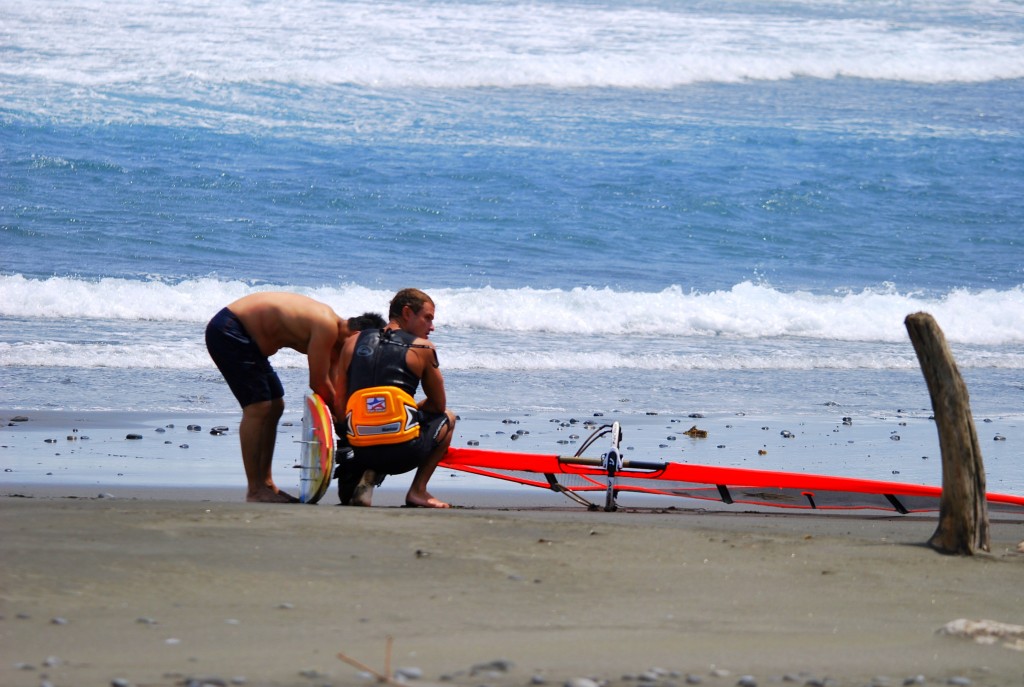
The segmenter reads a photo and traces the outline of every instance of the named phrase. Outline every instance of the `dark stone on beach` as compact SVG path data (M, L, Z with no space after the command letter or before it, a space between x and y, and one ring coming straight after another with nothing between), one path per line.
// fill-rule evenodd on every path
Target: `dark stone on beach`
M141 440L143 437L139 434L131 433L126 436L127 441L128 440Z
M701 413L692 413L687 417L691 418L696 419L703 419L704 415Z
M1006 437L998 434L994 436L994 441L1006 441Z
M210 432L211 435L222 435L228 432L229 428L225 426L218 426L211 429Z
M188 431L198 432L202 430L201 425L190 424L186 427Z
M165 433L166 431L166 429L161 427L162 428L156 428L154 431L158 433Z
M514 666L514 662L503 659L497 659L488 662L475 664L470 668L470 674L473 675L486 672L491 673L508 673Z
M20 416L20 415L14 417L10 419L10 422L15 423L20 423L29 421L29 418L26 416Z
M186 444L183 444L179 445L179 448L185 449L189 448L189 446L186 442Z
M46 443L56 443L57 440L56 439L48 438L43 441Z
M788 430L784 430L780 432L780 435L785 438L794 438L794 434L790 431Z

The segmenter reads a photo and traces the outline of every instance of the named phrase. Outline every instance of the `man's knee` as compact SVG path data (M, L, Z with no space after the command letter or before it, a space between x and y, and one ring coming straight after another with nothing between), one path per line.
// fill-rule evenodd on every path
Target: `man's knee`
M283 398L278 398L265 401L259 401L248 405L243 408L243 417L258 421L275 421L281 417L285 406Z
M447 423L442 429L440 434L438 437L438 445L449 446L454 435L454 430L457 418L452 410L446 410L445 413L447 417Z

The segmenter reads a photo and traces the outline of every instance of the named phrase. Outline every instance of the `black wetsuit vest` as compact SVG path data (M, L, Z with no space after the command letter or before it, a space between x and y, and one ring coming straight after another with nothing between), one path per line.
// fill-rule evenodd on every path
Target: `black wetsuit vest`
M417 337L404 330L363 330L358 336L353 357L348 370L347 391L350 395L361 389L380 386L392 386L402 389L413 397L416 393L420 380L408 367L406 361L407 354Z

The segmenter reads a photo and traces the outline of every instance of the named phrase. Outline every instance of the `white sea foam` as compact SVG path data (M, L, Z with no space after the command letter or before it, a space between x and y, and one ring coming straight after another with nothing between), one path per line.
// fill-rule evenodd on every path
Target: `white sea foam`
M3 40L6 48L0 90L9 106L39 95L77 89L76 104L85 97L101 110L109 95L124 110L123 95L161 99L208 90L211 95L228 84L307 86L350 84L374 88L579 87L669 88L699 82L851 77L935 83L954 81L979 82L1024 77L1019 9L1011 3L963 3L924 1L867 7L843 1L788 3L785 15L769 4L736 3L721 11L683 5L435 2L321 2L311 0L277 3L183 1L169 4L148 0L126 4L86 0L43 5L27 0L9 0L4 7Z
M723 336L748 339L793 337L828 340L895 342L906 340L903 319L912 312L927 311L936 317L950 341L969 344L998 345L1024 342L1024 285L1001 291L956 289L940 297L903 293L892 287L822 295L805 292L787 292L745 281L728 290L690 293L677 286L653 293L585 287L570 289L430 289L438 307L438 326L456 329L598 335ZM353 315L366 310L385 312L391 292L352 284L336 287L252 286L243 282L202 279L176 282L107 278L95 281L64 277L33 279L17 275L0 275L0 316L31 318L83 318L203 323L224 304L253 291L278 289L303 293L332 305L341 315Z

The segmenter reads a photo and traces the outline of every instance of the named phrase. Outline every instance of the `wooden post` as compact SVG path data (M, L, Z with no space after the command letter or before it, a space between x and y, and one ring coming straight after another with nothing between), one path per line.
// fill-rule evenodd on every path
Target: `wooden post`
M938 528L927 543L935 550L948 554L972 555L977 550L990 551L989 523L986 495L986 481L981 452L970 408L968 391L955 363L943 333L932 316L926 313L917 313L906 316L905 324L919 360L930 394L939 436L942 464L942 490Z

